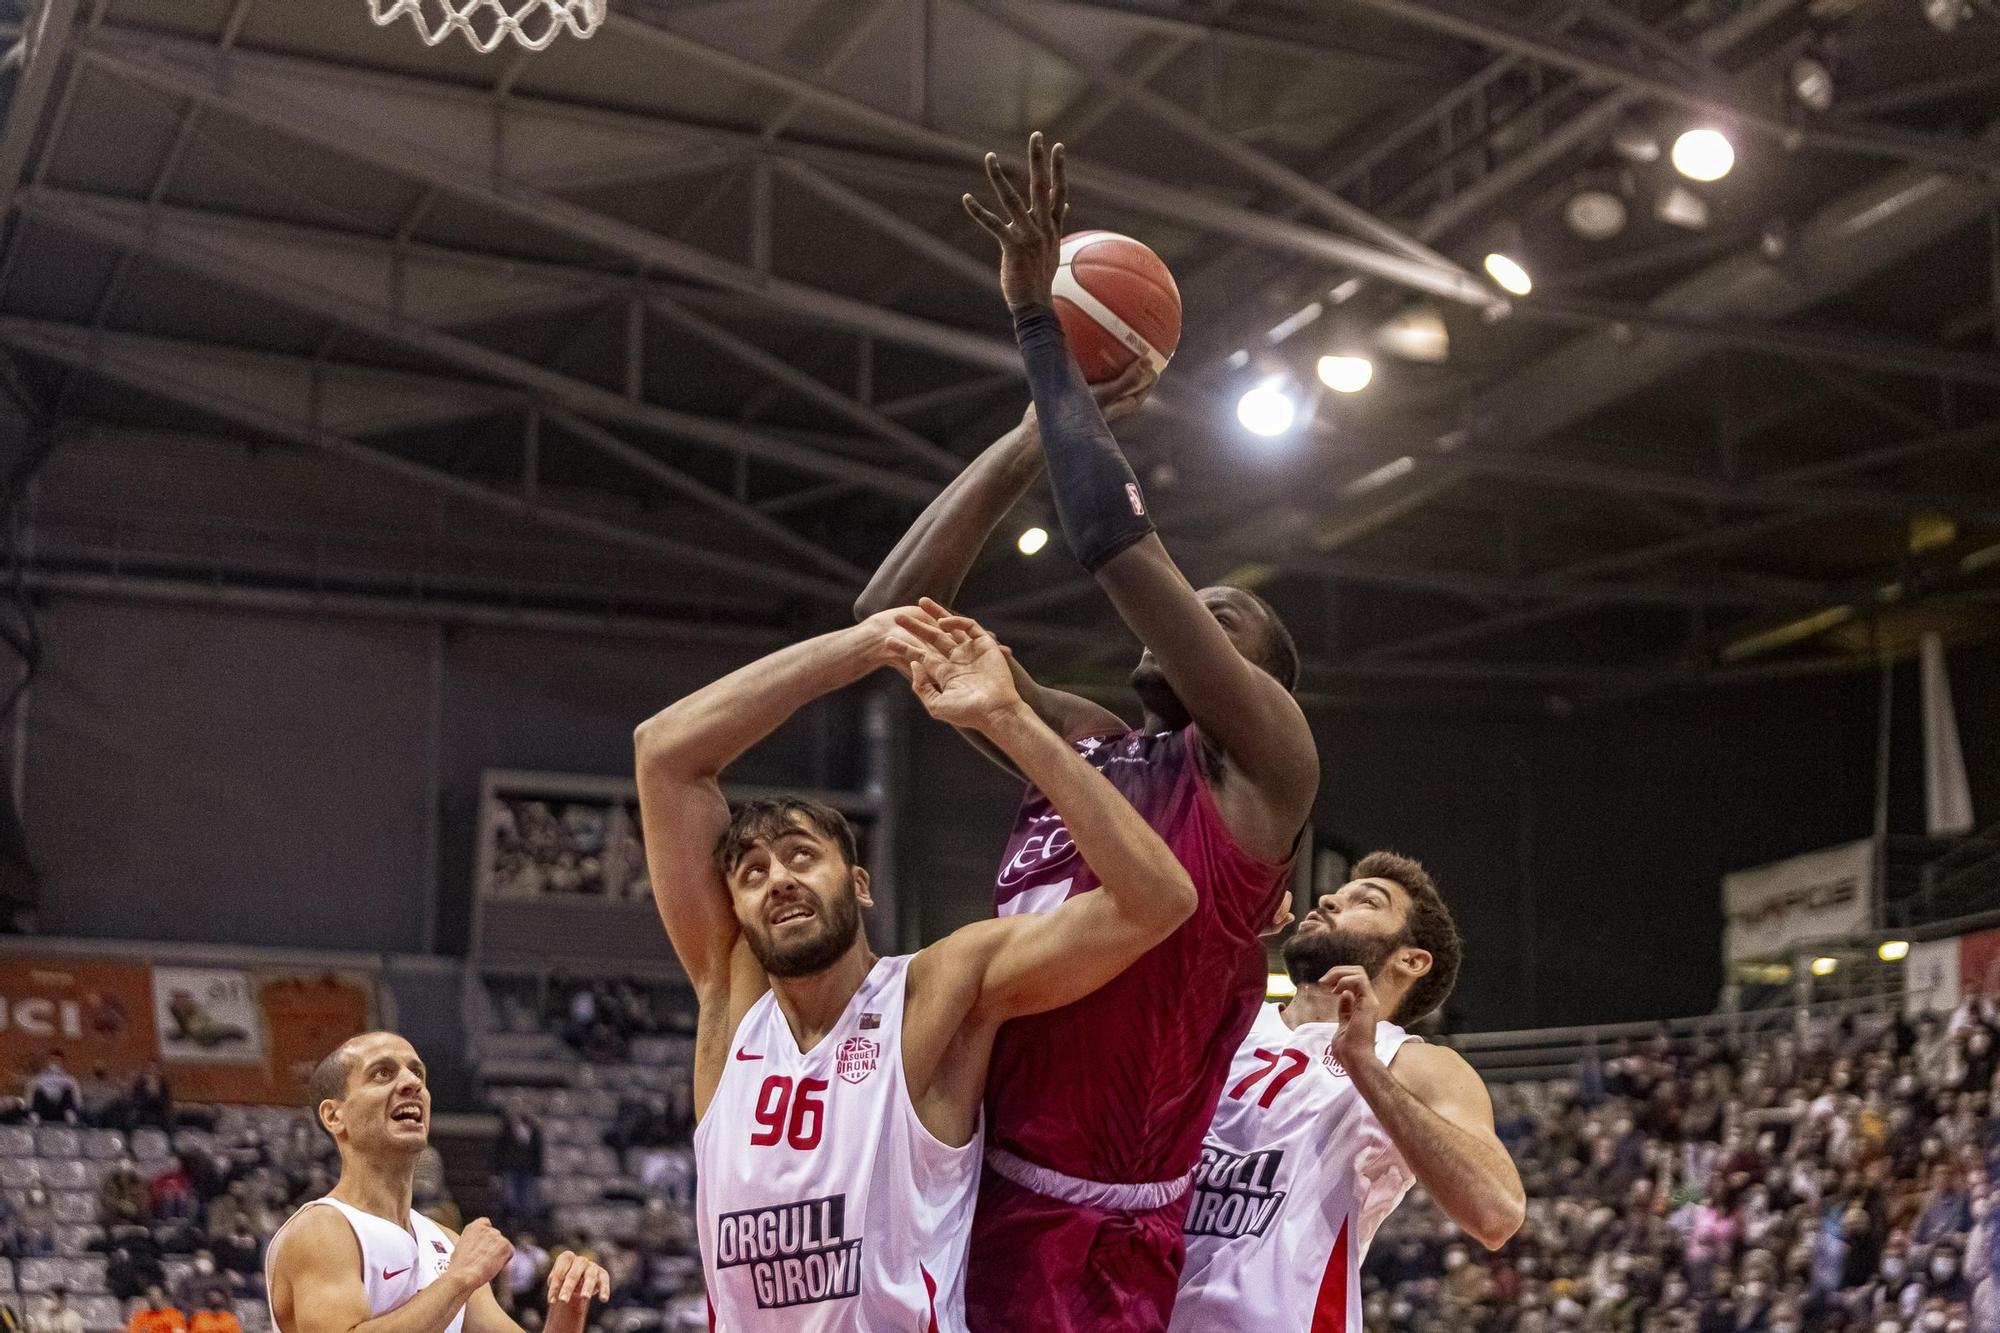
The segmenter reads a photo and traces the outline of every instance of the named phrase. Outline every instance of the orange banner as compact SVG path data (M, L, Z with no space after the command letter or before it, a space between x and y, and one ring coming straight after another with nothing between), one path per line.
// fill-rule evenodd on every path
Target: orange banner
M10 1083L16 1083L40 1067L50 1054L60 1052L70 1073L84 1078L101 1068L114 1075L130 1075L154 1057L155 1043L150 969L142 964L59 958L9 958L0 970L0 1066Z
M142 963L8 956L0 968L0 1087L16 1089L53 1053L60 1052L69 1071L83 1079L99 1073L121 1083L164 1054L166 1076L177 1099L192 1102L303 1104L307 1079L315 1062L347 1038L370 1028L373 1011L373 980L363 973L161 967L159 975L177 1010L163 1023L155 1013L156 970ZM225 1007L188 989L193 973L249 983L254 992L255 1014Z

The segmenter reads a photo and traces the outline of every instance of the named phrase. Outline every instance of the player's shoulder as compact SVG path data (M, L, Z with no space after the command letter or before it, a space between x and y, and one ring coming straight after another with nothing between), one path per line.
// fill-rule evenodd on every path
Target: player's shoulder
M1429 1092L1448 1093L1473 1085L1484 1086L1480 1075L1459 1052L1441 1044L1411 1040L1398 1051L1392 1066L1403 1085L1422 1096Z
M282 1239L272 1260L275 1272L300 1264L318 1265L322 1262L350 1258L358 1262L361 1247L352 1226L340 1209L329 1205L308 1205L297 1212L279 1229Z

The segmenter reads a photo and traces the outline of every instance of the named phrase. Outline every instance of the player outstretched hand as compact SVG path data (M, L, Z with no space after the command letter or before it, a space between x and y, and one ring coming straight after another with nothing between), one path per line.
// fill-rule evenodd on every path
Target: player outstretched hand
M609 1300L611 1293L611 1283L606 1269L576 1253L565 1251L556 1258L551 1268L547 1286L547 1300L551 1325L560 1314L570 1314L579 1329L585 1323L584 1316L593 1300Z
M1374 1054L1377 1024L1381 1016L1380 1001L1365 968L1354 965L1342 965L1329 969L1320 979L1319 984L1332 992L1340 1027L1332 1044L1334 1056L1351 1069L1361 1060Z
M967 212L1001 247L1001 288L1010 309L1051 305L1053 282L1060 263L1061 235L1068 213L1064 147L1059 143L1050 148L1041 132L1030 136L1028 189L1025 198L994 153L986 154L985 169L1000 213L996 213L967 192L961 200Z
M1005 652L991 633L968 617L955 615L928 597L914 610L906 608L899 612L899 624L917 646L907 668L914 692L932 717L953 726L978 731L1022 703Z

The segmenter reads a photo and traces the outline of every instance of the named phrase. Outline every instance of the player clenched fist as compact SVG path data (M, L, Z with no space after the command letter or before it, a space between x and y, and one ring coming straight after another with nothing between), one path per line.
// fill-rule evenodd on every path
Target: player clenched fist
M469 1223L459 1235L446 1271L448 1277L470 1291L488 1286L506 1267L514 1254L513 1245L494 1228L487 1218L481 1217Z

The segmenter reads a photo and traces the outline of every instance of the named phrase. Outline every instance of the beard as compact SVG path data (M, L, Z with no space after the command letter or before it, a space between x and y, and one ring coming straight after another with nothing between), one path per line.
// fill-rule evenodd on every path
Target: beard
M823 915L819 916L821 928L810 936L779 945L766 929L746 931L745 935L754 955L770 977L786 979L808 976L824 971L840 959L850 949L860 930L859 907L850 877L849 890L828 900Z
M1408 943L1407 934L1385 935L1366 934L1334 928L1306 933L1294 932L1281 947L1281 956L1294 983L1301 986L1316 983L1331 969L1338 966L1359 966L1373 982L1393 953Z
M1130 678L1130 684L1146 712L1159 719L1167 730L1180 730L1189 725L1193 719L1167 681L1164 673L1153 663L1145 663L1135 669Z

